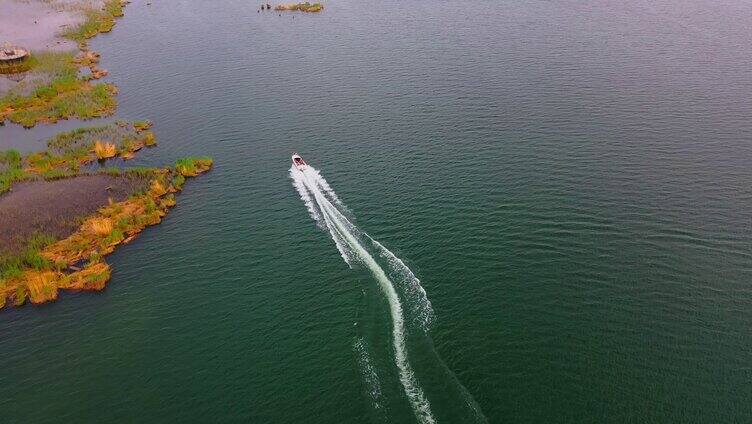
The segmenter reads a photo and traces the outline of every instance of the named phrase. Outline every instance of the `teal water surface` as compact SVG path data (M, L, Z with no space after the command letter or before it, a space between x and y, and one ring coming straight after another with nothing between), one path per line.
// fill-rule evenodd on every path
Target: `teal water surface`
M166 219L108 257L115 272L105 292L66 294L53 304L0 311L0 406L4 423L74 422L430 422L408 395L395 355L392 305L369 262L356 258L349 267L333 239L360 243L395 286L405 322L406 357L435 422L635 423L639 422L752 422L752 108L752 5L739 1L459 1L329 1L318 15L258 13L256 4L241 0L133 2L113 31L91 41L120 90L118 118L154 120L159 146L140 153L134 164L162 165L184 155L212 155L216 168L189 183ZM341 203L327 211L341 223L333 229L312 218L291 177L289 157L296 150L325 177ZM0 145L40 144L41 130L23 131L11 126L0 128ZM411 296L407 279L368 236L401 260L420 282L426 298ZM430 320L420 321L430 302Z

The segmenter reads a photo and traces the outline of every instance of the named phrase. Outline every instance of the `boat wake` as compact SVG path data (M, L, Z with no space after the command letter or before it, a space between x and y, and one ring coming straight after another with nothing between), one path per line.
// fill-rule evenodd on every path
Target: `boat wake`
M383 408L381 401L382 394L380 381L368 353L365 340L361 337L357 337L353 345L354 351L356 352L358 364L363 374L367 388L367 392L372 402L374 409L379 410Z
M399 379L414 414L419 422L429 424L435 422L431 406L421 387L409 362L406 341L406 325L427 335L433 320L434 313L425 291L416 277L404 263L383 245L357 228L348 216L352 215L318 171L309 165L299 166L294 165L289 169L293 184L307 208L310 215L321 229L329 233L344 261L352 268L356 264L364 266L375 278L388 303L391 320L391 341ZM365 377L374 397L374 404L378 407L378 398L381 392L377 375L367 358L367 353L362 339L356 343L355 348L360 357L361 367L367 371ZM469 393L457 382L461 395L472 408L475 421L483 422L485 419ZM408 307L407 314L410 319L406 322L400 295ZM444 372L451 373L438 358Z
M296 187L307 207L311 216L322 226L327 229L345 262L351 267L356 263L361 263L370 271L379 283L380 288L388 300L392 322L392 341L395 357L395 363L399 371L399 378L417 419L422 423L435 423L430 405L416 379L408 360L405 338L405 326L402 305L394 285L385 272L364 246L364 239L373 240L369 237L364 236L336 206L339 200L326 182L314 168L309 166L301 171L292 166L290 173ZM385 247L378 245L385 251Z

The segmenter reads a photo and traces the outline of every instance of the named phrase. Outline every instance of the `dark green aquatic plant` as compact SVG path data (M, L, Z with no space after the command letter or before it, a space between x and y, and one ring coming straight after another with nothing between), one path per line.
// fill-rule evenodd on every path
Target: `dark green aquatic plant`
M4 256L0 256L0 285L7 279L19 276L23 269L28 268L38 270L54 269L55 263L46 258L41 255L42 250L56 241L54 237L49 235L37 233L31 236L27 242L26 248L20 253L16 255Z
M208 157L186 157L188 158L183 158L176 161L175 168L182 176L187 177L194 176L209 169L213 164L213 160Z
M22 158L19 152L15 150L8 150L6 151L0 151L0 194L9 190L11 186L14 182L21 181L28 178L28 174L22 169Z

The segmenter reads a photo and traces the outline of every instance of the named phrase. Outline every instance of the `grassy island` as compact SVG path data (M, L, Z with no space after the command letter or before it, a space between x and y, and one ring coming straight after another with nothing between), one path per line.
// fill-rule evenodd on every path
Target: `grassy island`
M312 3L306 2L304 3L294 3L277 5L273 10L280 11L299 11L303 12L314 13L319 12L323 10L323 5L320 3Z
M0 308L7 304L22 305L28 300L36 304L56 300L59 290L101 290L110 277L110 266L102 259L120 244L129 242L146 227L159 223L175 202L174 194L182 190L185 180L208 171L214 165L210 158L186 158L178 160L174 166L161 168L104 168L93 171L83 171L80 166L98 159L97 144L112 146L116 156L124 157L155 141L153 135L145 126L120 122L109 126L84 128L60 134L48 141L48 150L23 156L13 150L0 152L0 182L5 193L0 197ZM51 219L49 208L57 209ZM26 211L25 204L37 205Z

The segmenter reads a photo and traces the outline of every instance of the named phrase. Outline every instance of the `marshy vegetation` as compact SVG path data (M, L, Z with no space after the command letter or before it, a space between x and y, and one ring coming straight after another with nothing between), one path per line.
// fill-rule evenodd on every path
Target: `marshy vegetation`
M113 84L98 84L94 85L76 77L62 77L54 80L48 85L37 88L29 95L25 96L12 93L0 99L0 122L8 120L28 128L40 123L54 123L62 119L78 118L84 120L107 116L113 113L117 105L115 97L117 90Z
M280 11L298 11L310 13L314 13L319 12L323 10L323 5L320 3L312 3L306 2L304 3L294 3L277 5L273 10Z
M96 8L85 2L79 3L78 6L85 17L84 21L76 27L64 31L62 35L77 42L82 51L77 57L68 52L35 52L26 60L27 76L19 85L0 98L0 124L7 120L30 128L38 123L54 123L61 119L77 118L82 119L89 119L108 116L113 113L117 105L115 98L117 90L113 84L93 84L89 81L107 75L107 71L98 67L99 55L87 50L86 40L101 32L109 32L115 24L115 18L123 15L123 2L119 0L106 0L102 8ZM79 69L82 65L90 68L90 75L79 76Z
M187 177L193 177L209 170L214 163L208 157L189 157L177 160L174 167L158 168L105 168L98 172L111 177L126 177L149 183L133 185L139 188L123 201L116 202L111 199L92 216L85 217L77 231L67 237L57 240L49 234L36 233L24 240L23 249L0 257L0 308L8 301L18 306L29 300L33 303L41 303L56 299L59 290L101 290L110 277L110 267L101 259L119 244L128 242L147 226L157 224L175 203L174 194L182 189ZM130 157L141 148L155 144L154 134L147 129L151 127L150 121L136 121L132 123L118 121L108 125L83 128L58 134L48 141L47 150L23 155L13 150L0 152L0 193L8 191L14 183L26 180L52 180L82 176L81 165L103 158L117 156L124 158ZM72 200L68 198L46 199L60 204ZM48 213L43 210L29 210L27 214ZM8 198L0 195L0 203Z
M138 121L133 121L132 125L136 130L141 131L147 130L151 128L153 125L152 121L146 120L136 120Z
M20 277L25 269L33 269L37 270L52 269L55 265L41 255L42 250L56 241L54 237L47 235L38 233L33 235L28 239L26 248L16 255L10 255L0 256L0 281L8 280Z
M24 78L11 90L0 96L0 100L9 98L12 95L19 97L30 96L36 89L51 85L55 81L60 79L75 78L78 74L78 67L73 52L60 52L44 51L42 52L36 52L28 57L25 62L26 67ZM4 110L0 107L0 111Z
M147 226L158 224L175 202L174 195L182 189L187 178L196 176L209 170L214 163L207 157L182 158L173 167L155 168L103 168L87 173L85 165L115 157L130 159L141 148L157 144L149 121L117 121L112 124L78 129L56 135L48 141L46 150L23 155L14 150L0 151L0 250L0 309L8 303L20 306L28 301L37 304L57 299L59 290L102 290L110 277L110 266L102 259L120 244L129 242ZM106 75L108 71L98 68L99 55L88 50L86 39L111 30L126 1L104 0L102 8L93 8L91 1L73 0L70 4L85 15L83 23L64 31L63 36L77 42L81 52L75 56L71 53L41 52L33 54L25 63L28 68L24 80L0 97L0 126L7 120L29 127L41 122L53 123L60 119L74 118L87 119L111 115L117 106L115 99L116 87L110 84L95 84L90 81ZM80 67L88 67L92 73L84 77L79 74Z
M58 240L48 235L36 234L29 238L25 247L18 253L0 257L0 308L9 302L15 305L22 305L28 300L36 304L56 299L60 290L102 290L110 277L110 267L102 258L112 252L117 245L129 242L147 226L158 224L175 202L174 194L182 189L186 178L208 171L212 165L211 158L185 158L177 161L174 167L158 168L136 168L123 170L116 168L110 168L103 172L113 175L131 175L148 179L149 183L126 199L119 202L110 201L95 214L84 219L77 231L65 238ZM15 155L11 155L9 163L19 162Z
M93 149L95 153L98 160L101 160L111 158L115 156L117 152L116 147L114 144L108 142L104 142L100 140L97 140L94 145Z
M123 16L123 8L125 3L120 0L106 0L101 9L90 7L83 8L82 12L86 19L80 24L73 28L65 30L62 35L77 42L82 49L86 49L86 40L93 37L99 33L103 33L111 31L115 24L115 18Z
M101 126L81 128L72 131L60 133L50 139L47 144L48 149L23 156L14 150L0 151L0 193L7 191L14 182L38 178L51 180L78 175L82 165L116 156L125 159L130 159L142 148L156 145L156 139L151 131L137 129L136 125L121 120L112 124Z
M29 60L30 77L0 99L0 124L7 119L29 128L40 122L53 123L61 119L75 118L88 119L110 115L117 105L114 95L118 92L113 84L92 84L85 78L78 77L79 64L72 53L45 52L32 55Z
M175 167L178 173L184 177L193 177L210 169L213 164L213 160L208 157L187 157L189 158L184 158L177 161Z
M14 182L21 181L27 178L27 174L22 167L22 158L19 152L12 150L0 152L0 193L7 191Z

